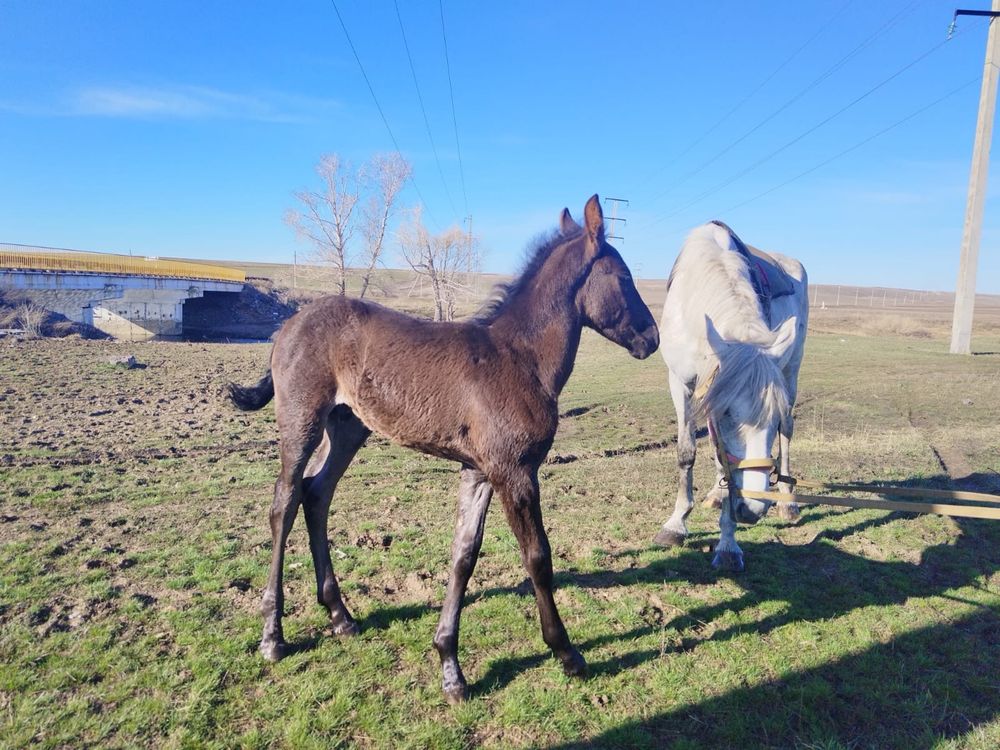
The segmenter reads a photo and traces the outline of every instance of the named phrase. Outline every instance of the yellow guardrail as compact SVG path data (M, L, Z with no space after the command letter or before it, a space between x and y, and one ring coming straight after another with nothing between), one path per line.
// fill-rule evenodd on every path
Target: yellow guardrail
M25 270L60 271L70 272L181 278L201 280L215 280L237 282L245 282L246 277L243 271L226 267L187 261L179 261L111 254L93 253L8 251L0 249L0 268Z

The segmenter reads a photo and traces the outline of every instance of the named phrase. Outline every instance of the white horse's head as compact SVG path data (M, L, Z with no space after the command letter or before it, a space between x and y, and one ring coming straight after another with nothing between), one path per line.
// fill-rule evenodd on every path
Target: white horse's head
M797 319L793 317L757 341L747 342L726 341L717 331L706 315L707 338L718 364L717 372L701 403L700 410L709 421L715 439L721 447L722 459L734 464L739 461L759 459L773 459L772 450L779 428L788 422L790 415L790 399L783 371L795 349ZM761 491L769 489L770 467L733 469L732 478L736 486L742 489ZM766 513L771 503L744 498L739 514L742 520L755 521Z

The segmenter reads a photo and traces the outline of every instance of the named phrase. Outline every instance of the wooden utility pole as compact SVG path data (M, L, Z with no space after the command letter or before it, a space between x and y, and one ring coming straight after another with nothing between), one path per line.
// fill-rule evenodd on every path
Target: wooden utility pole
M976 287L976 275L987 181L998 75L997 63L1000 63L1000 40L994 20L1000 13L1000 0L992 0L992 11L970 11L956 10L955 15L986 15L990 20L975 139L971 166L953 318L953 326L950 353L971 354L971 337Z

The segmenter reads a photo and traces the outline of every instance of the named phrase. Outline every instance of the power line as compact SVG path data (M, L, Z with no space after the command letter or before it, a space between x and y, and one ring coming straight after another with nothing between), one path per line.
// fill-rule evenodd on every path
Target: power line
M419 85L399 8L398 0L394 0L394 4L402 38L414 84L427 132L444 190L453 213L457 215L457 211L448 188L441 162L439 157Z
M899 120L846 149L781 183L725 210L719 215L725 215L780 189L814 172L836 160L858 149L877 138L914 118L981 80L981 76L977 76L965 83Z
M398 143L375 93L374 89L363 65L337 5L336 0L330 0L354 57L385 127L397 152L402 154L402 150ZM430 219L435 225L440 226L430 210L426 200L422 194L416 181L411 172L409 179L413 186Z
M679 153L675 155L669 163L658 169L640 184L647 184L703 142L738 110L758 93L782 70L786 67L807 47L839 18L855 0L848 0L845 4L824 24L800 46L796 49L753 89L741 99L711 126ZM658 197L662 197L665 193L661 193Z
M903 67L827 117L765 156L759 159L720 183L715 185L681 206L652 220L647 226L652 226L668 218L675 216L708 197L713 195L781 153L841 115L944 46L949 40L945 39L934 46Z
M464 168L459 140L459 137L450 64L443 9L443 0L439 0L439 7L441 24L442 36L444 43L445 58L449 88L457 153L459 161L460 173L465 210L468 214L468 203L464 173Z
M906 12L923 0L912 0L862 42L827 69L811 82L772 112L697 168L684 175L675 183L653 197L650 202L658 200L675 188L700 173L780 114L836 72L870 45L879 37L896 25Z

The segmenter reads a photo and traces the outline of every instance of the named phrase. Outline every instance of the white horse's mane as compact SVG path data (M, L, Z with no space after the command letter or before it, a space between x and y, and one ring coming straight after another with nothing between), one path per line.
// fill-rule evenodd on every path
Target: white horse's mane
M701 402L700 409L705 415L715 417L723 413L735 403L749 398L751 407L747 418L749 423L761 427L777 417L783 421L789 410L789 397L786 381L776 361L758 345L728 342L720 355L718 373Z
M778 362L766 350L775 341L775 333L769 327L750 279L748 265L743 255L731 247L729 232L716 224L706 224L693 230L687 239L671 271L668 289L676 283L683 283L687 300L697 303L688 307L692 312L696 310L700 320L691 319L688 325L708 327L707 340L712 352L706 352L706 360L718 362L718 370L699 408L705 416L722 414L738 400L750 399L750 421L760 426L776 416L783 418L789 409L788 388Z

